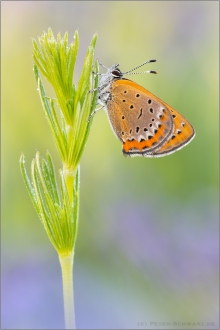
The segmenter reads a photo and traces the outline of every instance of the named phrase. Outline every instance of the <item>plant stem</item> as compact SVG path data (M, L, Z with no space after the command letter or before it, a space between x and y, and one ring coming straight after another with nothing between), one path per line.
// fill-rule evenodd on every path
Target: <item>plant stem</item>
M75 324L75 318L74 303L73 282L73 253L66 255L59 255L59 259L60 261L62 274L63 290L64 307L65 321L65 325L66 329L76 329Z
M66 185L68 192L70 203L72 206L73 198L73 191L74 181L76 173L76 171L71 170L73 169L68 169L64 164L63 169L63 171L65 179Z

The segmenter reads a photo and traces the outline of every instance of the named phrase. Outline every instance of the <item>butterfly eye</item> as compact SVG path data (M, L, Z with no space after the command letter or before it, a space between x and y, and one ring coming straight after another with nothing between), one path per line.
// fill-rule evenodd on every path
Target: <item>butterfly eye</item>
M114 70L110 73L115 77L121 77L122 75L121 71L118 69Z

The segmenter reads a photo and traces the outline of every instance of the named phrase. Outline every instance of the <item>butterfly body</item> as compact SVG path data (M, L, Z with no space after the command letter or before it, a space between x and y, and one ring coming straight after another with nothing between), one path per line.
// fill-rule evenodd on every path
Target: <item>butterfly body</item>
M174 109L144 88L133 81L123 78L123 74L119 69L117 64L107 70L106 74L102 74L98 91L98 102L106 109L113 130L117 137L122 142L122 151L125 156L161 157L172 153L180 149L187 144L193 139L195 132L191 124L181 115Z

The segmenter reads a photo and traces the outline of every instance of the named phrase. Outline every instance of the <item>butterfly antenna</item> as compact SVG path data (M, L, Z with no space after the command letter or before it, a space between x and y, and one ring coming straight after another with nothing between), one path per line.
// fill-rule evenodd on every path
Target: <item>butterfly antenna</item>
M123 76L125 74L130 75L141 74L150 73L157 74L157 71L151 70L147 71L139 72L133 72L129 73L131 72L127 73L123 73Z
M128 75L137 74L150 73L157 74L157 72L152 70L148 71L138 72L132 72L139 68L143 66L148 63L155 62L156 62L156 59L150 59L152 60L148 60L142 64L124 73L123 74L123 75L128 74Z

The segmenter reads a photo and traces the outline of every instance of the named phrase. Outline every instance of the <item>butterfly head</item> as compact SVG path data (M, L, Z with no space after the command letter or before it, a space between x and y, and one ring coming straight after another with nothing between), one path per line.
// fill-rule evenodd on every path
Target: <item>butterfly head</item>
M108 70L107 71L107 72L103 74L99 74L101 77L98 89L98 102L105 107L106 106L108 101L111 97L111 87L114 81L122 79L124 75L140 74L145 73L152 73L156 74L158 72L154 71L134 72L135 70L148 63L154 62L157 60L153 59L147 61L140 65L126 72L122 73L120 69L119 68L119 64L114 64L112 67L108 68L99 62L99 65Z
M102 87L104 86L105 87L109 85L113 80L122 78L123 74L118 67L119 67L119 64L114 64L111 68L107 68L105 67L107 70L107 72L103 74L101 74L101 77L99 87L103 88Z

